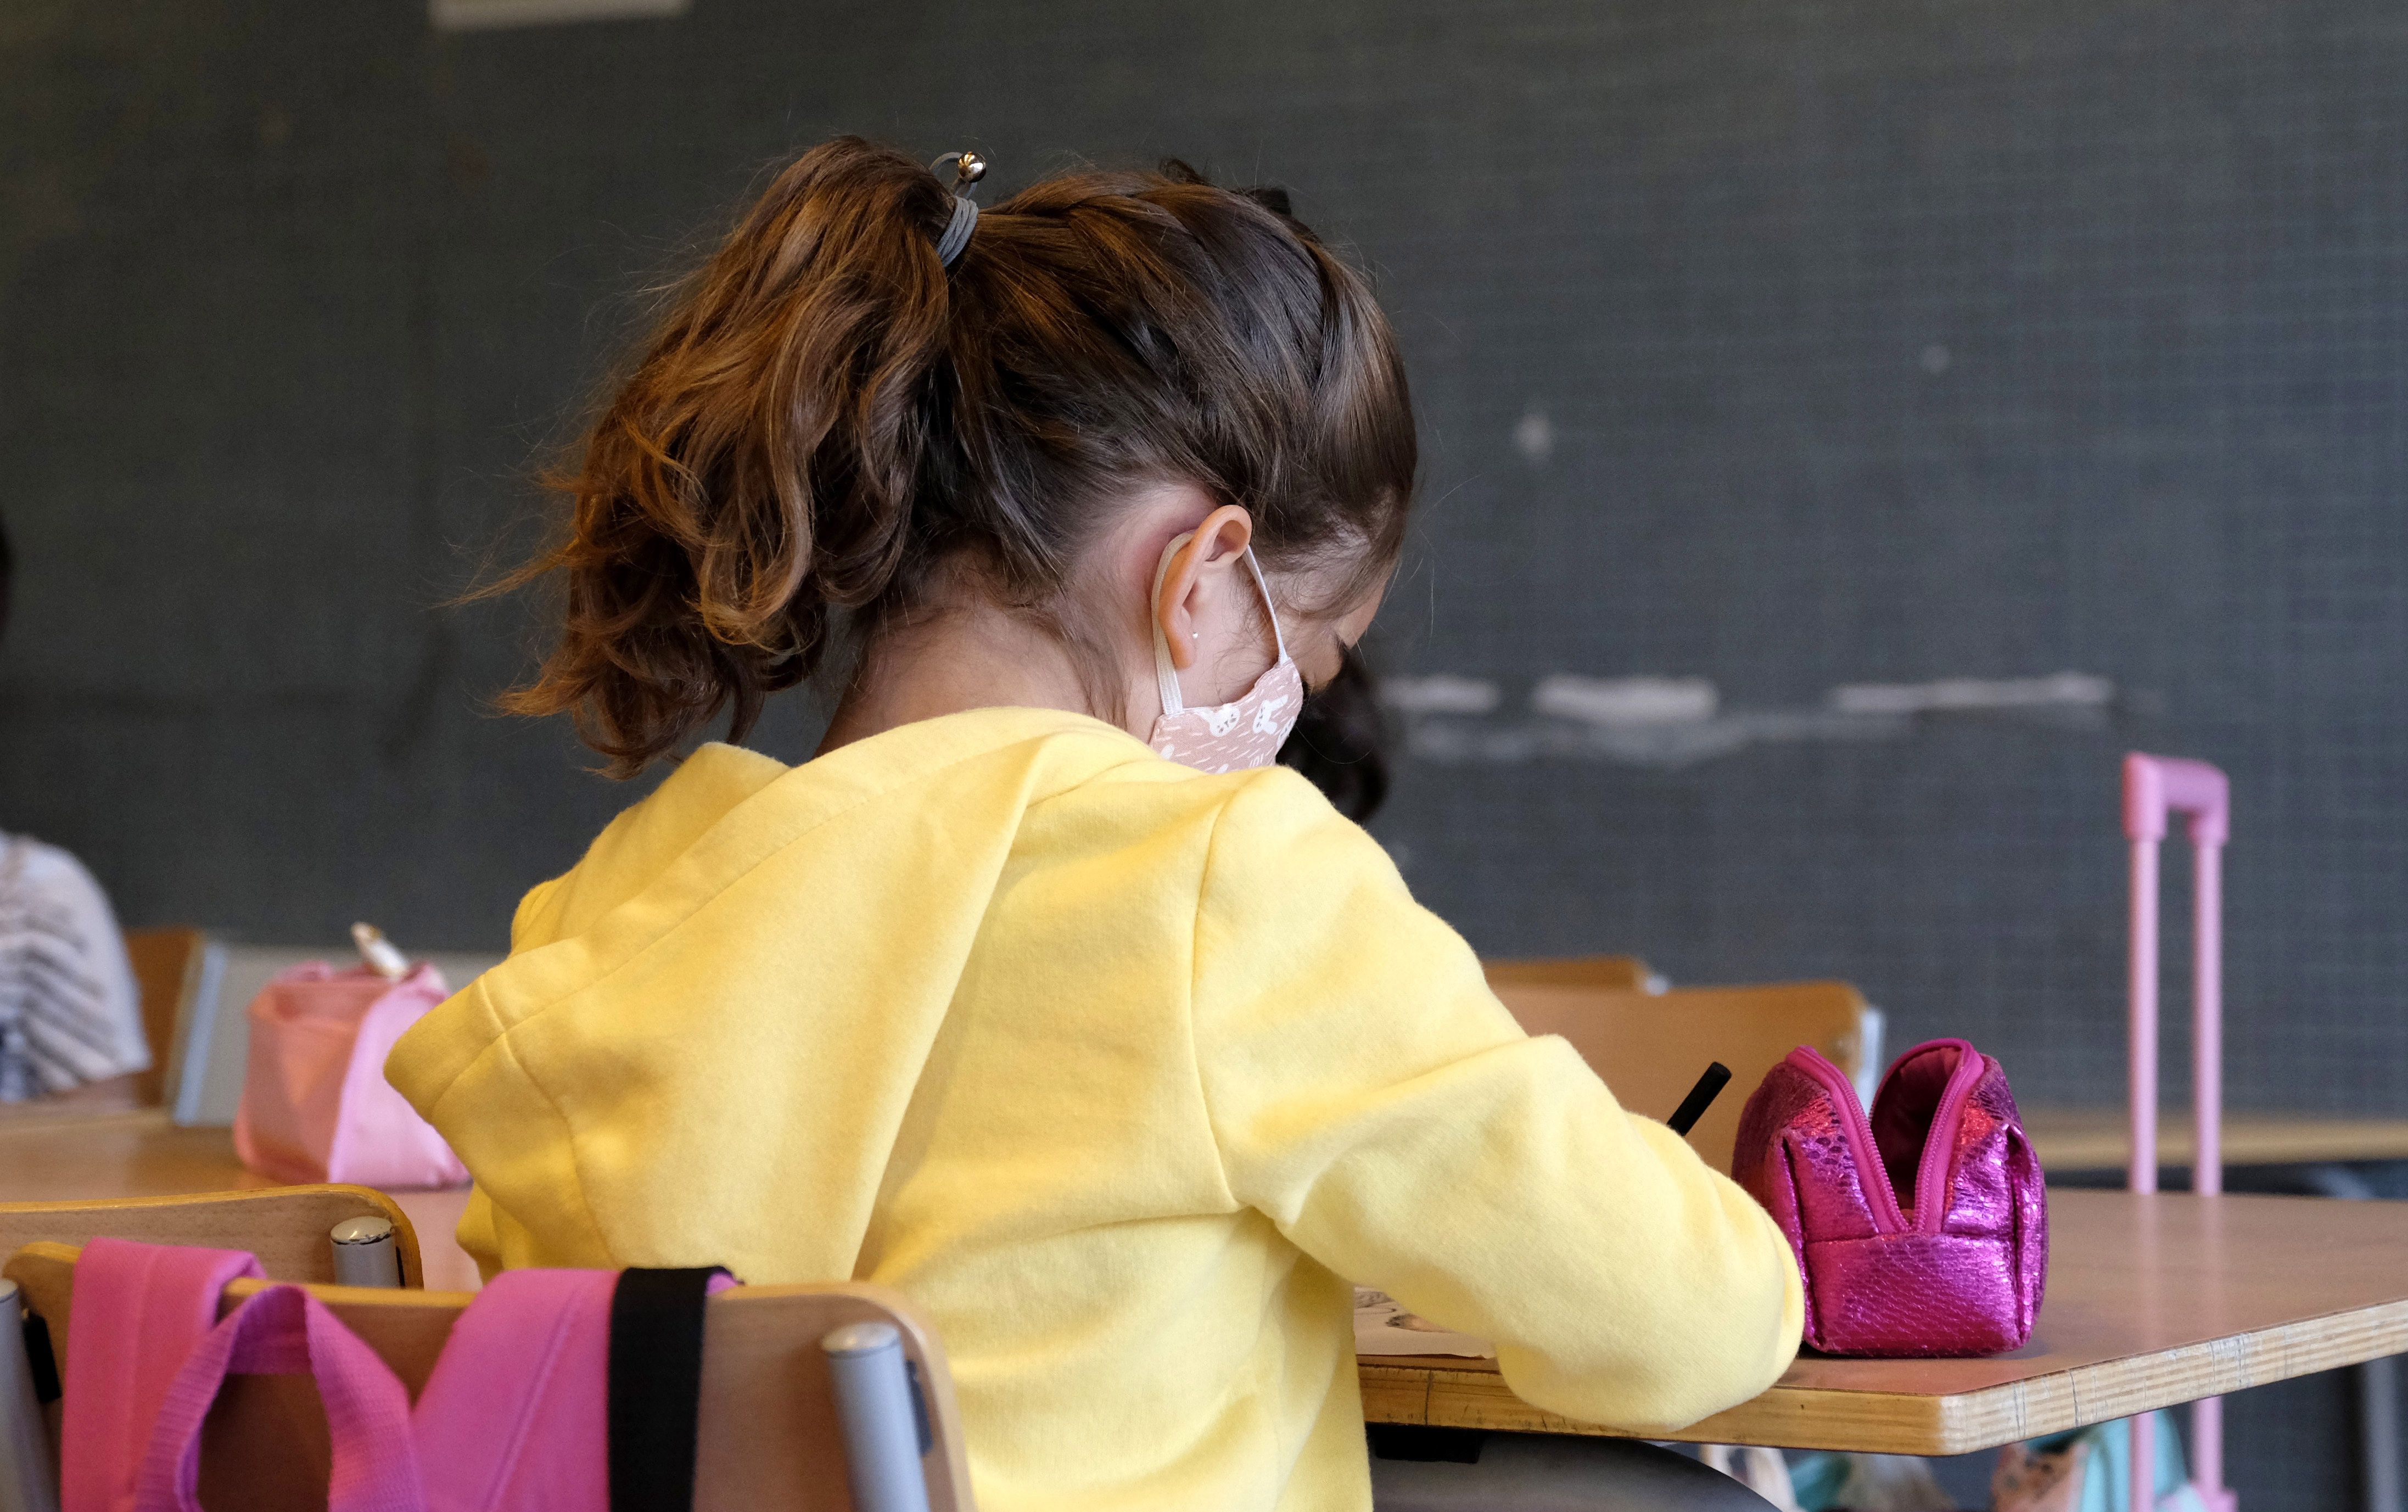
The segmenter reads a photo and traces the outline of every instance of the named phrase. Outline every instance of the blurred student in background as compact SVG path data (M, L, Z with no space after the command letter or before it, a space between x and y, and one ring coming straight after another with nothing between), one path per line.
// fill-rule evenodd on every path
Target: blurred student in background
M149 1069L150 1058L140 1020L138 996L122 935L107 897L88 871L68 853L28 837L0 832L0 1103L49 1096ZM0 630L5 630L12 596L13 558L4 523L0 521Z

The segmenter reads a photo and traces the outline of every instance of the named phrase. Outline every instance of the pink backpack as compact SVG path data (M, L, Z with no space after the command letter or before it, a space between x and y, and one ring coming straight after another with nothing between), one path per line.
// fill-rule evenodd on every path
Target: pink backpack
M352 1183L391 1189L451 1187L466 1183L470 1175L444 1140L384 1078L383 1064L399 1036L450 994L443 977L431 964L420 963L395 981L361 967L338 972L321 960L291 968L273 978L249 1006L250 1045L246 1082L233 1130L236 1152L247 1167L280 1181Z
M329 1512L609 1512L614 1506L691 1505L702 1295L732 1283L723 1274L524 1269L497 1274L459 1318L416 1405L389 1367L302 1286L280 1285L256 1292L221 1322L216 1306L228 1282L262 1274L249 1253L95 1239L84 1247L76 1267L63 1441L63 1512L194 1512L203 1420L228 1374L309 1374L323 1404L332 1449ZM649 1375L666 1356L659 1301L630 1307L621 1276L641 1276L669 1283L645 1289L652 1300L691 1294L681 1370L673 1357L665 1382L640 1381L629 1404L629 1371L610 1359L614 1323L625 1334L637 1311L630 1356ZM613 1416L634 1424L613 1435Z

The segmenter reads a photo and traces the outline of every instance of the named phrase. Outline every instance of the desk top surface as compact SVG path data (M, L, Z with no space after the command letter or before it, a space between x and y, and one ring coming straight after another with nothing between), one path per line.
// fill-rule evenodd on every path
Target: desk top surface
M1802 1357L1770 1392L1676 1435L1691 1441L1920 1454L1957 1454L2408 1350L2408 1203L2274 1197L2162 1195L2052 1188L2049 1289L2031 1345L2009 1356L1971 1360L1869 1361ZM1559 1433L1598 1432L1533 1408L1512 1395L1491 1361L1428 1357L1363 1361L1366 1415L1376 1421Z
M1802 1358L1770 1392L1679 1434L1697 1441L1930 1454L1963 1452L2408 1350L2408 1203L2240 1196L2210 1198L2053 1188L2050 1287L2032 1345L2012 1355L1983 1360L1885 1361ZM156 1195L273 1185L239 1166L226 1129L178 1129L156 1112L0 1125L0 1202ZM1366 1415L1375 1421L1579 1433L1598 1430L1545 1414L1513 1397L1490 1361L1425 1357L1365 1359L1362 1373ZM473 1265L451 1239L466 1190L395 1194L419 1231L430 1287L469 1289L478 1283Z

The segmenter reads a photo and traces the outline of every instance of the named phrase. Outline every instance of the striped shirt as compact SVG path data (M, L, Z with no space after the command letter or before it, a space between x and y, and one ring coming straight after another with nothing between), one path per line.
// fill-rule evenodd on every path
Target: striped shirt
M67 852L23 837L0 835L0 1102L19 1101L145 1069L150 1060L140 1020L138 994L121 933L107 898L90 873Z

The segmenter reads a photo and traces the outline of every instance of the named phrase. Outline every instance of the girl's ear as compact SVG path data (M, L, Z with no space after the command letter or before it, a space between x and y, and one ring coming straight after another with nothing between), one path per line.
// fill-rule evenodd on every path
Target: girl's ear
M1240 557L1251 542L1252 515L1241 506L1232 504L1216 508L1174 553L1152 608L1164 635L1174 669L1189 670L1197 661L1204 606L1216 594L1226 595L1243 568Z

